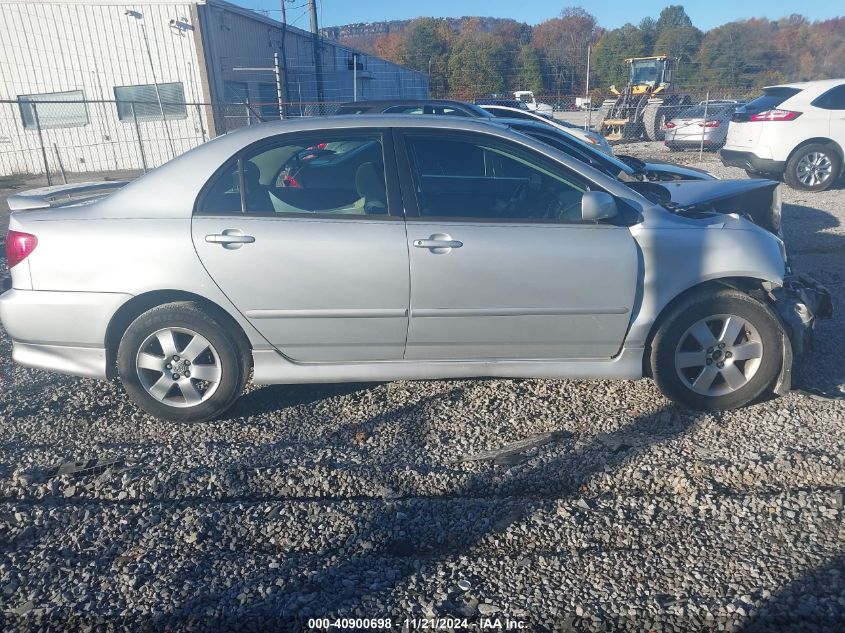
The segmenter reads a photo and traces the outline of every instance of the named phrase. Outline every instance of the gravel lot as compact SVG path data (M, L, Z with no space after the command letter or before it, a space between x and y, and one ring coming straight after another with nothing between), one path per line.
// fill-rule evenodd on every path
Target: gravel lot
M391 618L396 630L409 618L456 616L478 631L487 617L524 623L524 630L778 631L833 631L845 629L845 401L797 393L722 415L701 415L668 403L650 381L620 382L493 380L251 388L225 419L201 424L164 424L133 409L118 384L59 376L13 366L8 339L0 332L0 621L3 629L66 628L84 623L171 629L308 630L308 617ZM803 386L833 393L845 382L845 301L845 190L806 194L784 189L787 244L797 267L827 284L835 294L836 317L818 329L820 344L797 377ZM618 152L697 164L698 154L670 154L656 143L616 148ZM706 168L724 177L746 177L706 154ZM61 474L58 465L78 461L89 470ZM493 458L484 451L526 441Z

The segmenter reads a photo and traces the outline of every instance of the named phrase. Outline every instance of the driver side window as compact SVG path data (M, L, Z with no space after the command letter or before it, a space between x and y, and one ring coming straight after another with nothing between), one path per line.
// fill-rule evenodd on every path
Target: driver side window
M408 150L421 216L447 219L558 222L572 222L581 220L581 198L588 187L575 177L527 152L500 144L466 138L438 138L409 136Z
M259 216L275 216L285 214L326 214L347 216L386 215L388 211L382 142L379 135L340 137L334 135L330 137L283 137L246 153L221 171L217 181L210 184L199 211L205 214L224 214L241 213Z

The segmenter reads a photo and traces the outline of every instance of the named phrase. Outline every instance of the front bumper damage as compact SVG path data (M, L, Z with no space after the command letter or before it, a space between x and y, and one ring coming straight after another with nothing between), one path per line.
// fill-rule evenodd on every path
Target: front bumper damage
M817 318L831 318L833 310L831 294L828 289L808 275L800 274L790 274L784 277L783 285L767 289L772 306L784 325L784 354L781 372L776 383L774 391L779 395L784 395L792 389L793 360L801 357L813 347L815 326Z

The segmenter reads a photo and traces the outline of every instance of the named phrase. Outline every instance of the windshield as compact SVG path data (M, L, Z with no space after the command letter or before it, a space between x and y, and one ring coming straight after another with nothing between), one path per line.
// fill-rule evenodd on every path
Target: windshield
M637 84L654 83L660 81L660 72L663 62L655 60L649 61L638 61L632 62L631 75L631 84Z
M516 98L522 102L530 102L531 100L530 96L526 94L519 94Z

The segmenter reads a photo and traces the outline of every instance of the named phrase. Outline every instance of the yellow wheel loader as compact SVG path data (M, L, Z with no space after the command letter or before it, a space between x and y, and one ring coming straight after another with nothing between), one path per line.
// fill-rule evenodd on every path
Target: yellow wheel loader
M681 95L672 91L672 75L676 65L676 60L665 55L631 58L624 60L629 68L629 82L621 91L614 86L610 86L610 92L617 95L616 99L605 100L599 112L596 128L608 141L664 140L664 122L672 118L679 110L693 103L688 95Z

